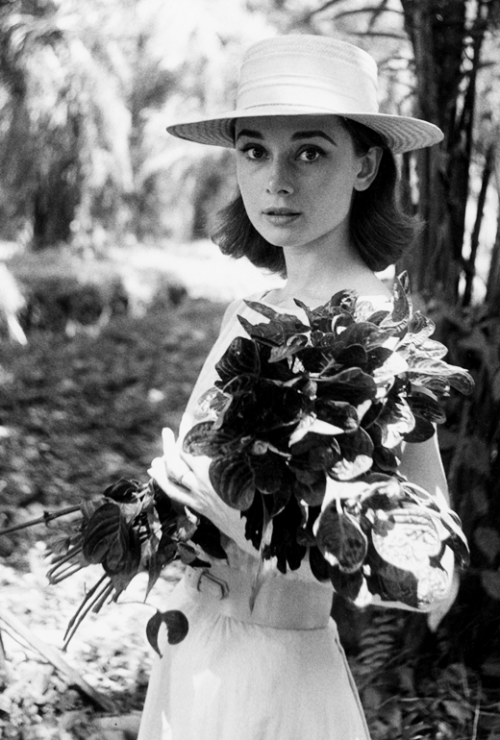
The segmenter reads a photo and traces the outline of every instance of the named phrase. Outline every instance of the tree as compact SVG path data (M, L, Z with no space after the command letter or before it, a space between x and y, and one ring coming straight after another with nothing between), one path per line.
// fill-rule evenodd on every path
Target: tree
M483 0L468 2L461 0L402 0L406 28L414 53L417 111L422 117L440 126L445 134L443 145L429 152L421 153L418 158L420 187L419 210L427 225L420 239L419 258L413 260L413 273L417 290L431 294L438 292L452 305L459 299L459 281L463 274L470 275L474 269L474 262L464 258L465 217L470 188L470 175L474 144L478 76L481 70L483 46L487 32L496 22L500 6L497 0ZM466 296L466 302L470 302L470 290Z
M77 3L70 0L60 3L54 0L13 0L0 9L0 105L4 123L0 131L1 151L1 188L5 196L4 216L11 220L13 232L26 221L30 224L33 246L38 249L70 240L76 219L82 216L82 206L90 216L96 202L107 201L103 196L125 189L130 180L127 139L129 115L123 103L117 70L102 37L91 32ZM95 2L85 5L86 18L97 10ZM117 117L123 121L121 126L115 126Z

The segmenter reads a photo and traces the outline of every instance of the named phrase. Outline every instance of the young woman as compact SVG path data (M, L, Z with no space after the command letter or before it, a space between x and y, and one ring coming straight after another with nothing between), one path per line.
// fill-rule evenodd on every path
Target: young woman
M256 264L286 276L284 287L251 297L278 311L300 314L295 298L313 308L327 302L338 290L353 289L376 307L390 304L393 295L374 273L394 262L411 242L415 226L398 205L395 153L435 144L443 137L438 128L421 120L380 114L377 105L377 74L374 60L361 49L339 41L313 36L286 36L261 42L250 49L243 64L237 109L225 115L169 127L170 133L196 142L234 147L239 195L224 211L216 239L223 251L236 257L245 255ZM273 558L261 565L258 552L245 536L245 523L239 512L223 503L210 485L207 457L195 457L182 451L182 440L195 423L207 418L206 395L216 379L215 365L234 338L244 333L237 314L256 324L263 318L241 300L227 309L219 337L200 375L185 413L177 444L170 429L164 431L165 457L153 461L152 474L168 495L209 518L221 530L228 562L214 561L209 572L190 569L173 592L168 609L180 609L189 618L189 634L178 646L164 644L153 669L139 736L141 740L366 740L369 736L360 703L330 614L333 586L313 578L306 556L298 569L280 573ZM448 493L435 438L420 444L406 444L400 472L442 500ZM251 608L252 586L258 571L261 585ZM453 557L447 556L446 569L453 571Z

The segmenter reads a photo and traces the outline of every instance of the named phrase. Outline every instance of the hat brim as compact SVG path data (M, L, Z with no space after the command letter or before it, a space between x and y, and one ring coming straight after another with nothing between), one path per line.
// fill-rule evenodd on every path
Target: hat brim
M179 138L203 144L230 148L234 148L233 132L235 119L262 117L318 115L335 115L356 121L372 129L381 135L390 149L395 154L402 153L428 147L438 143L443 139L443 132L435 125L417 118L378 113L355 114L338 111L302 108L297 106L257 106L248 110L238 110L205 119L177 123L167 126L167 130L170 134Z

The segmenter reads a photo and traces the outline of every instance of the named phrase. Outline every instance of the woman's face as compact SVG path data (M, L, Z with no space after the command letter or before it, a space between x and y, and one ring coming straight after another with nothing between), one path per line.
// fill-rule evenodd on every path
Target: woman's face
M249 219L258 232L272 245L285 247L337 243L340 238L347 247L349 240L349 215L353 191L366 189L376 176L379 156L373 149L366 155L357 155L351 138L338 116L308 116L284 117L259 117L237 120L235 138L238 184Z

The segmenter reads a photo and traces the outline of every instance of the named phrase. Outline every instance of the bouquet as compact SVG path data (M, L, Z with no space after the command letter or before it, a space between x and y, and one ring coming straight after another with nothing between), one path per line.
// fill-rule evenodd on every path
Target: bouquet
M457 515L435 497L405 479L398 471L403 442L422 442L434 435L436 423L444 422L443 400L452 388L470 394L473 382L466 370L445 363L446 347L431 338L435 325L420 312L412 312L404 274L395 280L392 307L376 311L352 291L337 292L327 304L312 310L298 300L304 319L254 302L246 303L268 321L254 325L239 316L248 337L236 337L217 364L218 381L198 402L205 419L194 426L183 440L186 453L210 456L209 477L214 490L228 506L240 511L245 520L245 534L264 559L274 558L280 571L298 569L307 552L313 574L320 580L331 580L337 592L360 606L376 598L424 610L448 591L446 560L452 552L459 567L467 562L468 550ZM148 594L165 566L177 559L192 567L211 567L204 557L226 559L218 528L207 518L169 498L153 479L144 482L121 480L107 488L100 499L54 513L8 531L79 511L79 517L63 527L53 544L53 564L48 576L56 584L88 565L100 564L105 572L85 597L67 629L66 645L89 610L98 611L107 600L116 600L138 573L148 572ZM189 628L184 614L173 610L155 614L147 625L147 636L156 651L159 626L165 622L170 643L182 641Z
M313 574L319 579L331 579L336 590L356 603L366 603L367 594L423 610L448 591L447 575L441 563L447 546L454 552L459 566L467 561L467 545L456 513L398 473L403 442L423 442L435 434L434 424L445 420L442 402L452 387L467 394L472 391L472 379L466 370L445 363L446 347L430 338L435 325L420 312L412 312L404 275L395 280L392 308L376 311L352 291L339 292L326 304L313 310L296 300L305 317L278 312L266 305L247 301L248 305L268 321L254 325L239 316L248 337L236 337L216 366L218 380L200 401L208 418L194 426L183 441L186 453L211 457L209 472L212 487L227 505L240 510L246 521L246 535L265 559L274 557L281 572L298 568L307 551Z

